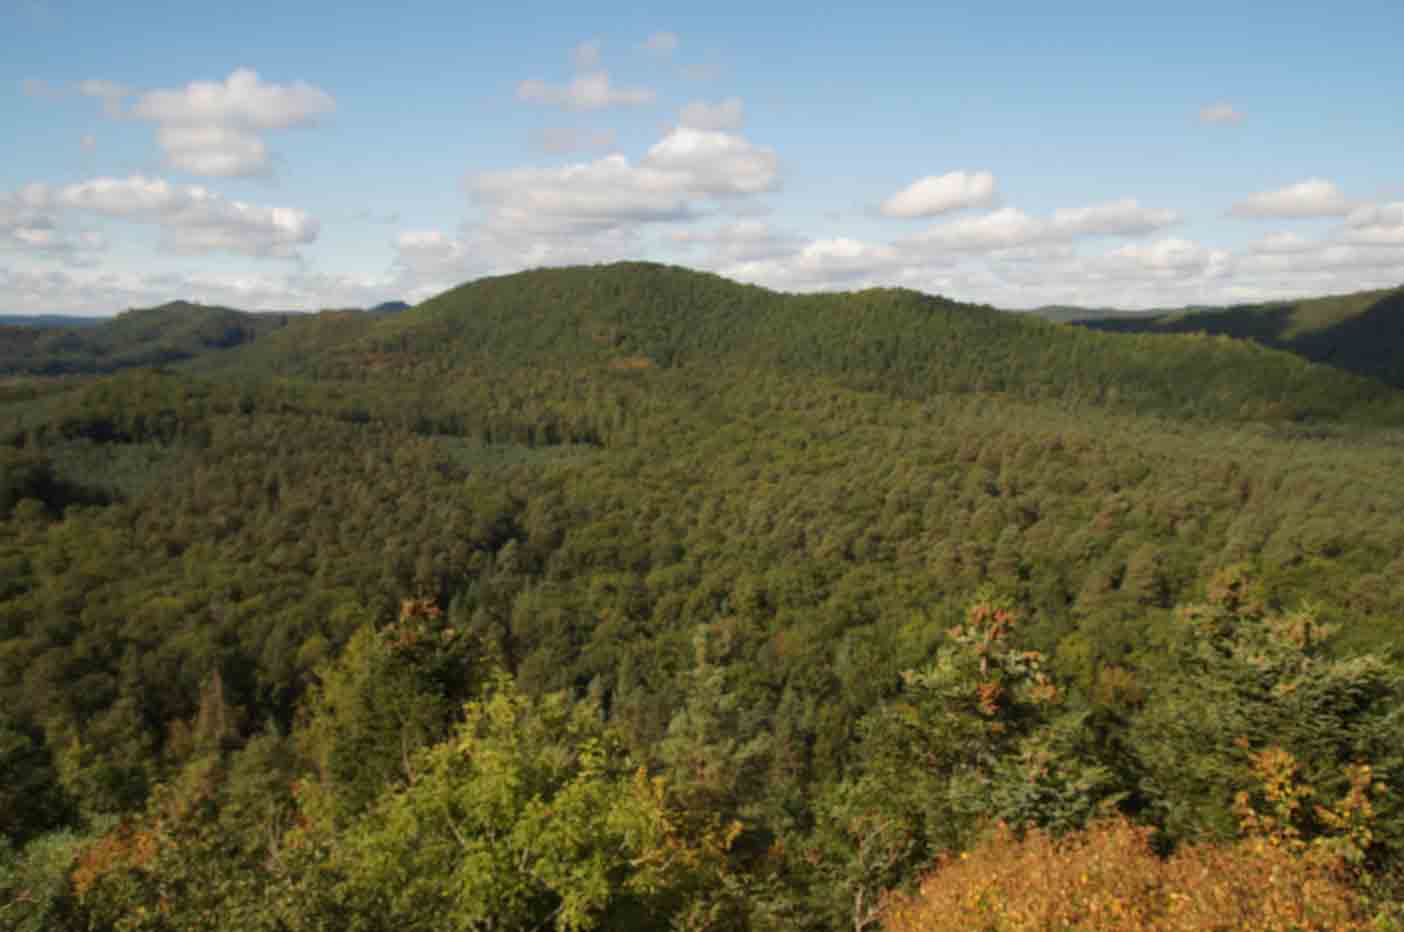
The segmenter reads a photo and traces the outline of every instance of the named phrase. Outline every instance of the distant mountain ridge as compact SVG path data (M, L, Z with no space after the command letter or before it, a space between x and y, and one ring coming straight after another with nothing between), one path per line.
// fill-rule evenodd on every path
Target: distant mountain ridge
M153 308L129 310L113 318L73 325L0 327L0 374L63 375L103 373L136 366L170 365L206 353L233 348L282 327L298 315L286 313L253 313L222 307L175 301Z
M468 282L415 306L390 301L371 310L257 314L182 302L130 311L97 325L64 328L0 327L0 373L46 375L100 373L133 366L174 365L215 376L363 378L368 374L487 371L526 365L627 371L725 366L810 372L851 385L914 397L950 392L998 393L1021 399L1103 403L1144 412L1276 420L1332 418L1363 409L1400 411L1404 396L1386 386L1404 386L1403 289L1271 305L1140 314L1061 307L1014 313L903 289L873 289L848 293L786 294L675 266L630 262L600 266L540 269ZM1089 313L1102 317L1072 326L1051 322Z
M67 315L61 314L14 314L10 315L0 315L0 327L7 326L41 328L97 326L111 319L104 317Z
M1396 387L1404 387L1404 285L1397 288L1299 300L1240 305L1222 308L1192 308L1174 312L1138 314L1093 314L1068 320L1095 330L1118 333L1163 334L1204 333L1236 337L1295 354L1312 361L1383 381Z

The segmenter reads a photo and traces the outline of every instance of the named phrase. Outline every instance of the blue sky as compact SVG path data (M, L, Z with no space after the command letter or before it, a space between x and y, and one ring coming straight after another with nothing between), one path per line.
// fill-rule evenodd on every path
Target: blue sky
M1404 16L1390 3L979 4L963 10L870 4L832 11L799 4L707 4L673 11L559 3L348 5L316 2L220 5L0 0L0 312L110 313L179 298L257 309L310 309L424 298L468 279L542 265L643 258L680 263L791 291L896 284L1017 309L1051 303L1156 307L1333 293L1404 283L1404 72L1395 64Z

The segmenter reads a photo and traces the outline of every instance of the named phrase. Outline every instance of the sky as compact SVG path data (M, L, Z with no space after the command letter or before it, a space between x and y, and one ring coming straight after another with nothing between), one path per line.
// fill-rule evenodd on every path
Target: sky
M716 2L674 8L552 2L353 4L308 0L229 4L0 0L0 313L110 314L178 299L257 310L311 310L426 298L470 279L542 266L642 259L680 264L791 292L895 285L1016 310L1051 304L1144 308L1241 302L1348 292L1404 284L1404 69L1397 67L1404 15L1394 2L982 3L825 6Z

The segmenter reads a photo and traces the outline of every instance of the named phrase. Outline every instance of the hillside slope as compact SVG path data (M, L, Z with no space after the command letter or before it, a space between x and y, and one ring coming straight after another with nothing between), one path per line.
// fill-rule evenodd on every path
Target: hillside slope
M156 307L130 310L102 323L56 328L0 327L0 374L60 375L102 373L137 366L166 365L209 352L236 347L284 326L297 315L277 313L261 314L178 301Z
M416 371L442 376L457 369L524 365L595 366L616 369L681 368L703 370L723 364L825 374L852 386L919 398L945 392L995 392L1022 399L1101 404L1144 412L1272 420L1354 416L1396 419L1401 395L1381 384L1243 341L1190 335L1108 334L895 288L831 294L783 294L690 270L646 263L623 263L607 266L539 270L467 283L369 328L363 337L330 349L332 360L286 347L287 366L353 375L388 369L406 376ZM235 367L242 355L225 361Z
M1204 333L1232 336L1291 352L1316 362L1404 387L1404 287L1287 302L1275 302L1141 316L1121 315L1076 321L1081 325L1106 332L1171 334Z

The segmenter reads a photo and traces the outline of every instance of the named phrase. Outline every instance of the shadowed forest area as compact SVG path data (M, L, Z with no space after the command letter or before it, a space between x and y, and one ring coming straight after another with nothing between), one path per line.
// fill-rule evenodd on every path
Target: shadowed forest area
M178 355L107 373L108 361L144 359L157 335L71 347L63 370L7 362L0 412L0 928L32 930L633 929L755 930L1397 928L1404 919L1404 657L1404 393L1384 349L1397 291L1280 308L1199 313L1131 334L1110 323L1074 327L899 289L790 296L675 267L629 264L535 271L469 283L405 311L270 317L267 332L191 313ZM34 335L3 358L41 359ZM1342 349L1332 361L1311 355L1330 335Z
M1397 388L1404 387L1404 358L1398 350L1404 337L1404 288L1332 297L1145 316L1125 314L1107 318L1078 321L1089 328L1118 333L1205 333L1229 336L1292 352L1309 360L1383 381Z

